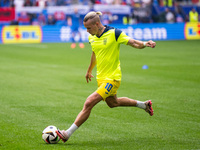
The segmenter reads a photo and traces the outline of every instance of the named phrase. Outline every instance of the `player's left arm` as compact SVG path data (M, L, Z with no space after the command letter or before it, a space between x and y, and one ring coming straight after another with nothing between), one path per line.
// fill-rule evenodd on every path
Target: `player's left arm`
M72 26L72 19L69 15L67 18L67 24L70 26Z
M146 47L150 47L153 48L157 45L156 44L154 41L150 40L146 42L141 41L133 39L127 36L125 33L118 29L115 29L115 37L117 42L121 44L126 44L135 48L142 49Z
M156 42L155 42L151 40L150 40L146 42L141 41L132 39L129 39L128 43L126 44L129 45L135 48L142 49L146 47L149 47L154 48L156 46Z

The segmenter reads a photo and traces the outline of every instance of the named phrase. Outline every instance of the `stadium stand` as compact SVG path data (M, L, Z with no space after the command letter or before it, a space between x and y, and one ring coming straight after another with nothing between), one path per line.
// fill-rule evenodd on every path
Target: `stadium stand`
M200 15L200 0L138 0L0 0L1 17L11 12L6 8L11 8L15 10L15 19L6 20L0 19L0 25L11 25L15 24L24 25L47 25L51 24L56 25L66 25L66 21L67 15L71 14L70 9L66 13L65 7L69 8L75 5L81 5L81 17L83 17L84 12L97 9L103 12L103 21L108 24L134 24L139 23L172 22L185 22L189 21L189 12L194 8ZM115 7L119 6L121 8L126 7L130 9L130 11L124 12L125 9L122 11L118 8L119 10L115 12ZM113 11L110 11L113 5L115 6Z

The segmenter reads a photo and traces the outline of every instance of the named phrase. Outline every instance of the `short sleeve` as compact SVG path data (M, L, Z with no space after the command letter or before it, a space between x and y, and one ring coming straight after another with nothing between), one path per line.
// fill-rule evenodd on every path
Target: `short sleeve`
M117 42L118 43L123 44L127 44L130 38L129 36L128 36L122 31L118 29L115 29L115 38Z

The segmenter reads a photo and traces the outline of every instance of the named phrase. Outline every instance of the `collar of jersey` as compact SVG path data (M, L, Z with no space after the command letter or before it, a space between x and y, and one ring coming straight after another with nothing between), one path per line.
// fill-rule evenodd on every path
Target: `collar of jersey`
M105 29L101 35L96 37L100 38L104 33L105 33L111 29L114 29L114 27L112 27L105 25L106 28Z

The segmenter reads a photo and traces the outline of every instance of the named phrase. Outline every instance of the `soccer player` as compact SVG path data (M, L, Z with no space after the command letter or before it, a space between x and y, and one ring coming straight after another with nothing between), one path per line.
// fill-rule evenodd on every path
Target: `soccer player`
M131 99L127 97L117 97L117 89L119 88L121 80L121 71L119 57L119 50L120 44L125 44L131 46L135 48L142 49L148 47L154 48L156 45L156 43L152 41L144 42L132 39L133 38L128 37L125 33L118 29L112 28L114 27L105 26L101 23L100 18L101 12L96 12L92 11L87 14L84 18L83 22L85 27L90 34L89 37L89 43L91 44L92 50L91 61L85 76L87 83L93 78L92 71L96 64L97 66L97 77L98 87L96 91L94 92L87 98L81 111L78 115L74 122L68 130L56 131L59 136L65 143L73 133L87 120L90 115L92 108L101 101L105 101L110 108L122 106L131 106L140 108L145 110L151 116L153 115L152 102L149 100L144 102L136 100Z
M73 50L76 46L76 42L80 42L79 45L80 48L84 48L84 44L83 44L81 39L81 35L79 31L80 21L80 14L78 13L78 9L76 8L74 8L74 13L70 16L72 17L68 17L67 22L68 20L68 25L71 26L72 32L72 41L71 48L73 48ZM78 41L75 39L78 34L79 38L79 41Z

